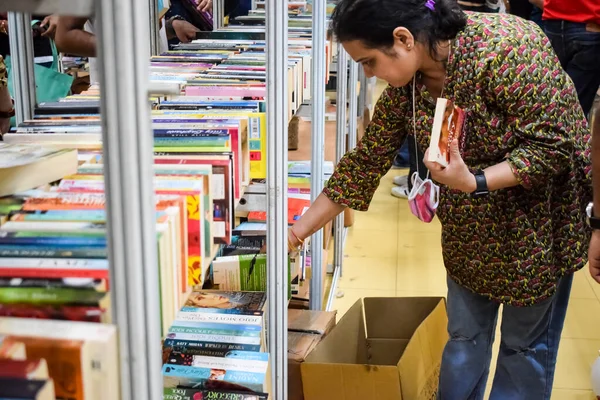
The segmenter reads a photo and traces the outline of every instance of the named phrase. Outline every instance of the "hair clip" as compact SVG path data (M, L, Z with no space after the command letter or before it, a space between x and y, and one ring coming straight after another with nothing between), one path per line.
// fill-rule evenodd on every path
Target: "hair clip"
M431 11L435 11L435 0L427 0L425 4L425 6L431 10Z

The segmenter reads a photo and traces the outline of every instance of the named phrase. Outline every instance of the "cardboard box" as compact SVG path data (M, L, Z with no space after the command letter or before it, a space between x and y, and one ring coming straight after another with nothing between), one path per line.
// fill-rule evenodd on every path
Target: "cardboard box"
M333 329L306 358L301 367L304 395L305 400L425 400L435 399L443 350L448 339L446 307L444 298L368 298L358 301L341 319Z
M336 320L336 312L311 311L299 310L288 310L288 400L304 400L302 379L300 366L308 355L333 328Z

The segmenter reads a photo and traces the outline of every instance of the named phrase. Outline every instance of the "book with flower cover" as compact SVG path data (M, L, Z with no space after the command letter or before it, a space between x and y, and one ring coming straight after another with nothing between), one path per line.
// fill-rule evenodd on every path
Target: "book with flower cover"
M430 147L428 157L428 161L432 162L436 162L444 167L448 167L450 160L450 145L453 140L464 140L463 135L463 130L465 118L465 114L463 110L450 100L442 98L438 98L436 107L431 135Z

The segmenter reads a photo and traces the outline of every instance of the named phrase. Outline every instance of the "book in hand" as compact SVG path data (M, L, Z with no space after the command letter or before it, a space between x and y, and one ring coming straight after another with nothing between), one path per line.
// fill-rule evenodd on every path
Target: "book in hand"
M461 136L463 128L465 116L464 111L450 100L442 98L438 98L435 112L428 157L428 161L432 162L436 162L444 167L448 166L450 162L450 145L453 140L461 140Z

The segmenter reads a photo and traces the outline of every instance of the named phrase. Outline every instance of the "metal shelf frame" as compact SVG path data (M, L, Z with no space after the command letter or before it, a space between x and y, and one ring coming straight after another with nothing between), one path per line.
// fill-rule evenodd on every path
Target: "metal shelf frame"
M32 117L35 104L32 43L29 15L24 13L95 16L97 20L98 53L101 91L101 114L105 163L106 198L111 289L114 319L118 328L120 352L121 400L145 399L162 400L160 334L159 291L153 179L151 121L147 94L159 90L149 82L149 58L152 50L147 37L154 34L149 25L152 3L144 0L3 0L0 11L10 11L11 53L17 55L13 59L13 77L19 122ZM275 134L287 131L288 0L267 0L267 54L268 58L267 81L268 90L267 109L268 137L267 141L268 245L269 347L273 381L273 400L287 400L287 154L288 136ZM223 21L218 14L214 21Z
M336 105L336 121L337 125L336 136L336 152L335 159L337 165L347 150L346 142L347 138L347 119L348 83L348 55L340 43L338 47L337 62L337 82ZM344 213L342 212L335 218L334 223L334 273L339 269L339 275L343 277L344 237Z
M287 400L288 396L287 374L288 340L287 288L288 284L288 248L287 244L288 226L287 220L288 188L287 166L288 162L288 137L287 133L288 119L288 104L287 100L288 76L288 0L266 0L266 47L267 69L267 226L267 260L269 313L268 334L273 387L271 394L275 400Z
M326 32L326 0L313 0L312 19L312 62L311 101L312 106L311 121L312 134L311 139L311 202L314 202L323 190L323 168L325 153L325 126L326 62L325 52ZM313 234L311 238L311 267L310 300L309 305L311 310L321 310L323 306L323 232L322 229Z

